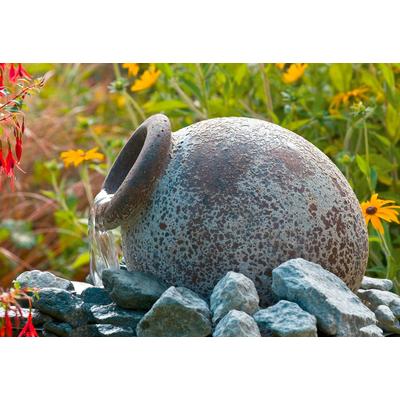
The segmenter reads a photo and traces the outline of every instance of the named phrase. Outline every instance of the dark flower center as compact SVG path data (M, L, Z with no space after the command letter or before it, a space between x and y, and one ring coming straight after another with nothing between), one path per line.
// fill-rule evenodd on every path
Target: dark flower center
M367 214L372 215L376 213L377 211L377 207L373 206L371 206L367 208L366 211Z

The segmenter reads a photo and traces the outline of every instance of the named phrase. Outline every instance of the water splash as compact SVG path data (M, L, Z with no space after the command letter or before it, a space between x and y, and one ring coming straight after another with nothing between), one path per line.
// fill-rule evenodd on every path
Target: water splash
M108 194L103 190L98 193L90 210L89 225L89 235L90 257L90 276L95 286L102 286L101 273L106 269L119 269L118 253L114 235L111 230L105 230L101 220L96 212L99 205L110 201L113 195Z

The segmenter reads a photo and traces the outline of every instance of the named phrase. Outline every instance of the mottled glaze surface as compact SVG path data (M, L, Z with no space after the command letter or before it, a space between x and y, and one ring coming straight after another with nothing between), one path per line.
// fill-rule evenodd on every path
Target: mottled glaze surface
M333 163L313 145L301 137L279 126L256 119L230 117L206 120L187 127L172 134L169 162L155 185L148 202L134 217L122 222L123 249L128 269L153 273L171 285L185 286L204 296L209 296L215 284L229 271L241 272L254 281L259 292L262 306L271 302L271 274L273 269L290 258L302 258L318 263L344 280L353 291L358 288L365 271L368 253L368 241L366 228L357 199L345 178Z

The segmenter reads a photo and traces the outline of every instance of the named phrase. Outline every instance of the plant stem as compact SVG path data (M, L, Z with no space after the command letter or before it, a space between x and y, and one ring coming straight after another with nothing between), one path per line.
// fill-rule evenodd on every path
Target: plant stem
M365 118L363 121L363 130L365 149L365 155L366 159L368 176L367 175L367 180L370 191L372 193L373 191L371 179L370 159L369 154L369 153L368 132Z
M378 233L380 238L381 244L382 249L385 255L387 263L387 267L386 278L392 280L395 286L396 292L400 289L398 277L397 275L398 273L396 266L396 263L394 258L384 236L379 231Z
M181 98L183 102L185 102L189 109L190 109L201 119L207 119L207 117L203 112L199 110L190 98L182 89L174 78L173 77L170 81L170 85L174 88L177 93Z
M269 80L265 72L265 69L264 64L260 63L259 66L260 71L263 84L264 99L267 111L268 119L273 120L272 116L273 114L273 106Z
M199 78L198 79L200 88L201 88L202 95L204 102L205 113L207 118L208 118L209 112L207 91L206 90L205 79L201 66L199 63L196 63L196 68L198 75Z
M125 97L126 103L126 107L132 123L135 128L139 125L137 117L132 107L131 100L130 102L130 97L125 88L124 88L122 92L124 97ZM122 79L121 78L121 74L119 69L118 64L114 63L113 66L115 75L118 80Z
M93 204L93 196L91 187L90 182L88 171L88 166L85 164L83 164L81 169L80 170L80 174L85 191L89 204L89 205Z

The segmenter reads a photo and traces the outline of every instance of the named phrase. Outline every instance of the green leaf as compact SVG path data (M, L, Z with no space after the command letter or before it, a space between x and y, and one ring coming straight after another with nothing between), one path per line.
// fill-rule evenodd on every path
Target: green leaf
M400 116L398 111L396 111L394 107L390 104L387 105L387 106L385 118L385 122L387 131L389 135L396 143L399 138L400 132Z
M173 76L173 72L169 64L165 63L159 63L161 64L157 64L158 69L165 75L167 79L171 79Z
M391 141L389 139L382 135L372 132L371 131L371 135L375 137L378 141L386 147L389 148L391 147Z
M389 65L385 64L378 64L378 67L382 74L385 81L391 90L392 89L393 89L395 85L395 80L394 75L392 69Z
M90 254L89 252L85 252L76 257L76 258L71 266L72 269L78 269L83 266L88 264L90 261Z
M378 175L377 171L375 167L372 167L370 173L371 187L373 191L375 191L378 177Z
M350 90L351 81L353 72L352 68L352 64L332 64L329 69L329 75L335 88L340 92L345 92Z
M357 154L356 157L356 161L359 168L364 175L367 176L369 175L368 170L368 165L365 159L361 156Z
M143 106L146 112L149 113L167 112L177 110L175 109L180 109L187 108L187 105L183 102L179 100L166 100L162 101L152 101L147 103Z
M284 127L290 130L295 132L297 130L307 125L311 120L308 118L306 119L302 119L294 121L288 122L288 123L284 125Z
M366 85L370 87L378 94L383 92L383 89L378 79L372 74L366 70L362 70L361 73L361 81Z
M240 64L237 68L234 75L234 80L237 85L241 85L242 82L248 71L247 66L246 64Z

